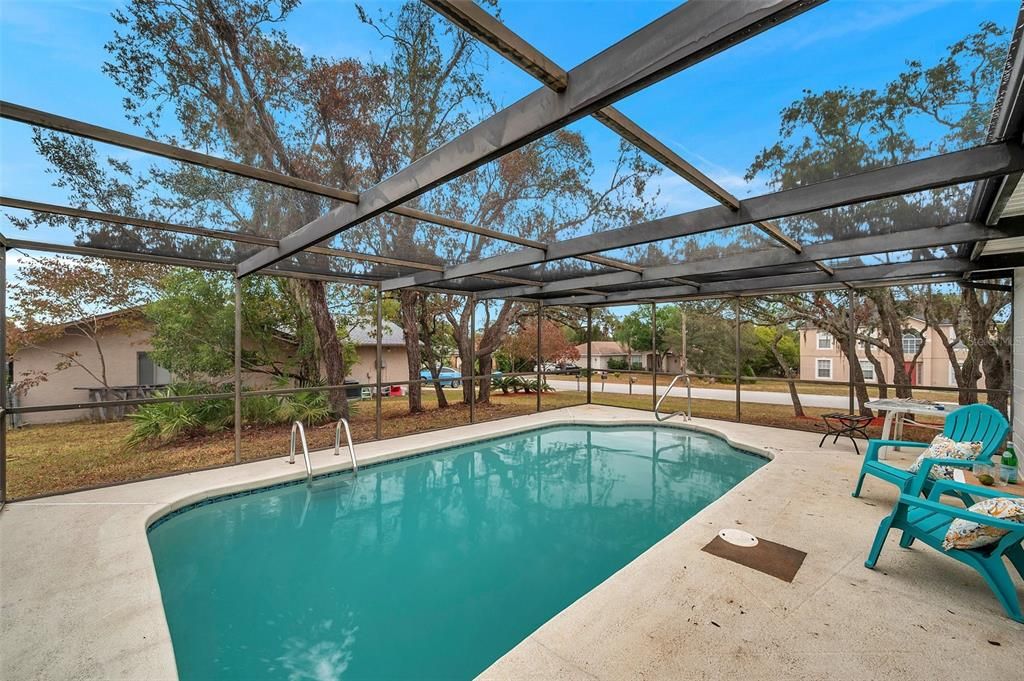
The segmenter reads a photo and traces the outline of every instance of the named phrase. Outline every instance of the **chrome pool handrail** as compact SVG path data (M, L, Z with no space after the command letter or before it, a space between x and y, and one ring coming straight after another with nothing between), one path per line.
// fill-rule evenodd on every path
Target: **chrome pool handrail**
M312 479L312 470L309 452L303 425L300 421L295 421L292 426L290 440L290 449L289 464L295 464L296 442L296 432L298 432L300 437L307 476L307 483L311 483Z
M685 420L692 420L692 391L691 380L688 374L679 374L673 378L665 392L656 402L654 413L657 420L660 422L680 415L685 416ZM680 378L685 379L685 383L687 390L687 408L686 412L678 411L668 415L662 415L659 411L662 404ZM656 391L656 384L653 389Z
M348 448L351 459L353 475L357 474L358 468L349 423L346 418L340 418L336 425L335 434L335 443L334 456L340 455L340 438L342 425L344 427L346 435Z

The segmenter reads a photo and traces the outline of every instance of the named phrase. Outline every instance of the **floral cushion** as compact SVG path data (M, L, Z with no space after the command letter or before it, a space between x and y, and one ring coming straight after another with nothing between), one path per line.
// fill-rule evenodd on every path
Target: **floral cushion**
M951 523L947 531L943 545L947 549L970 549L982 547L995 543L1003 536L1007 534L1009 530L996 528L968 520L958 518ZM1016 497L989 498L970 506L967 510L972 512L1021 523L1024 523L1024 498Z
M917 473L925 458L947 458L971 461L977 458L981 452L983 445L981 441L969 442L957 442L943 435L937 435L928 447L908 469L909 473ZM930 469L928 474L930 479L943 479L952 480L954 468L950 466L933 465Z

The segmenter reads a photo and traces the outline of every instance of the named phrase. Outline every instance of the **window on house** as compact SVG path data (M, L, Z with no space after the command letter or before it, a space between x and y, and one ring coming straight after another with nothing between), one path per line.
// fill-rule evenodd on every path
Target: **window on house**
M860 361L859 363L862 371L864 380L867 381L875 381L874 366L870 361Z
M832 359L817 359L817 366L816 377L819 379L832 379Z
M914 332L905 332L902 337L902 347L904 355L912 357L917 354L924 340Z
M817 348L820 350L830 350L833 346L833 338L831 334L826 332L817 332Z
M156 364L152 359L147 352L137 352L137 385L168 385L171 381L170 372L166 369Z

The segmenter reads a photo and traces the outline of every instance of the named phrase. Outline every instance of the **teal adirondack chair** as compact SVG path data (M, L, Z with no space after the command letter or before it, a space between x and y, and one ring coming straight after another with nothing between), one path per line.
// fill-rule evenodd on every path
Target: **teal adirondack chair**
M976 461L987 462L1002 444L1009 430L1008 421L995 409L983 403L961 407L950 413L945 422L943 435L958 442L983 441L983 448ZM896 485L905 493L914 475L904 469L879 461L878 457L881 447L894 446L927 449L928 443L873 439L869 441L855 489L851 496L859 498L865 476L871 475ZM970 469L975 462L955 459L934 459L936 463ZM930 492L933 481L927 478L920 491L926 495Z
M1014 584L1003 560L1004 555L1024 579L1024 524L970 512L965 508L951 506L941 503L941 495L946 494L969 498L975 496L991 498L1013 496L997 490L944 480L934 482L927 499L911 494L902 494L892 512L880 525L865 565L869 570L874 568L889 532L893 530L903 530L901 545L909 547L916 539L944 554L969 566L981 574L1009 617L1024 624L1024 618ZM969 520L1010 531L996 543L979 549L944 549L942 544L949 526L956 517Z

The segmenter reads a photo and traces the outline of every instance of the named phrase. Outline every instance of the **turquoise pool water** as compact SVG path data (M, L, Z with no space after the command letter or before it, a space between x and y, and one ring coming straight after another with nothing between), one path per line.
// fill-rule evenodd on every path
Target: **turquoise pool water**
M471 679L541 625L765 463L712 436L674 428L561 426L526 432L365 469L353 480L348 475L272 489L210 503L172 516L152 528L149 536L181 681L224 679Z

